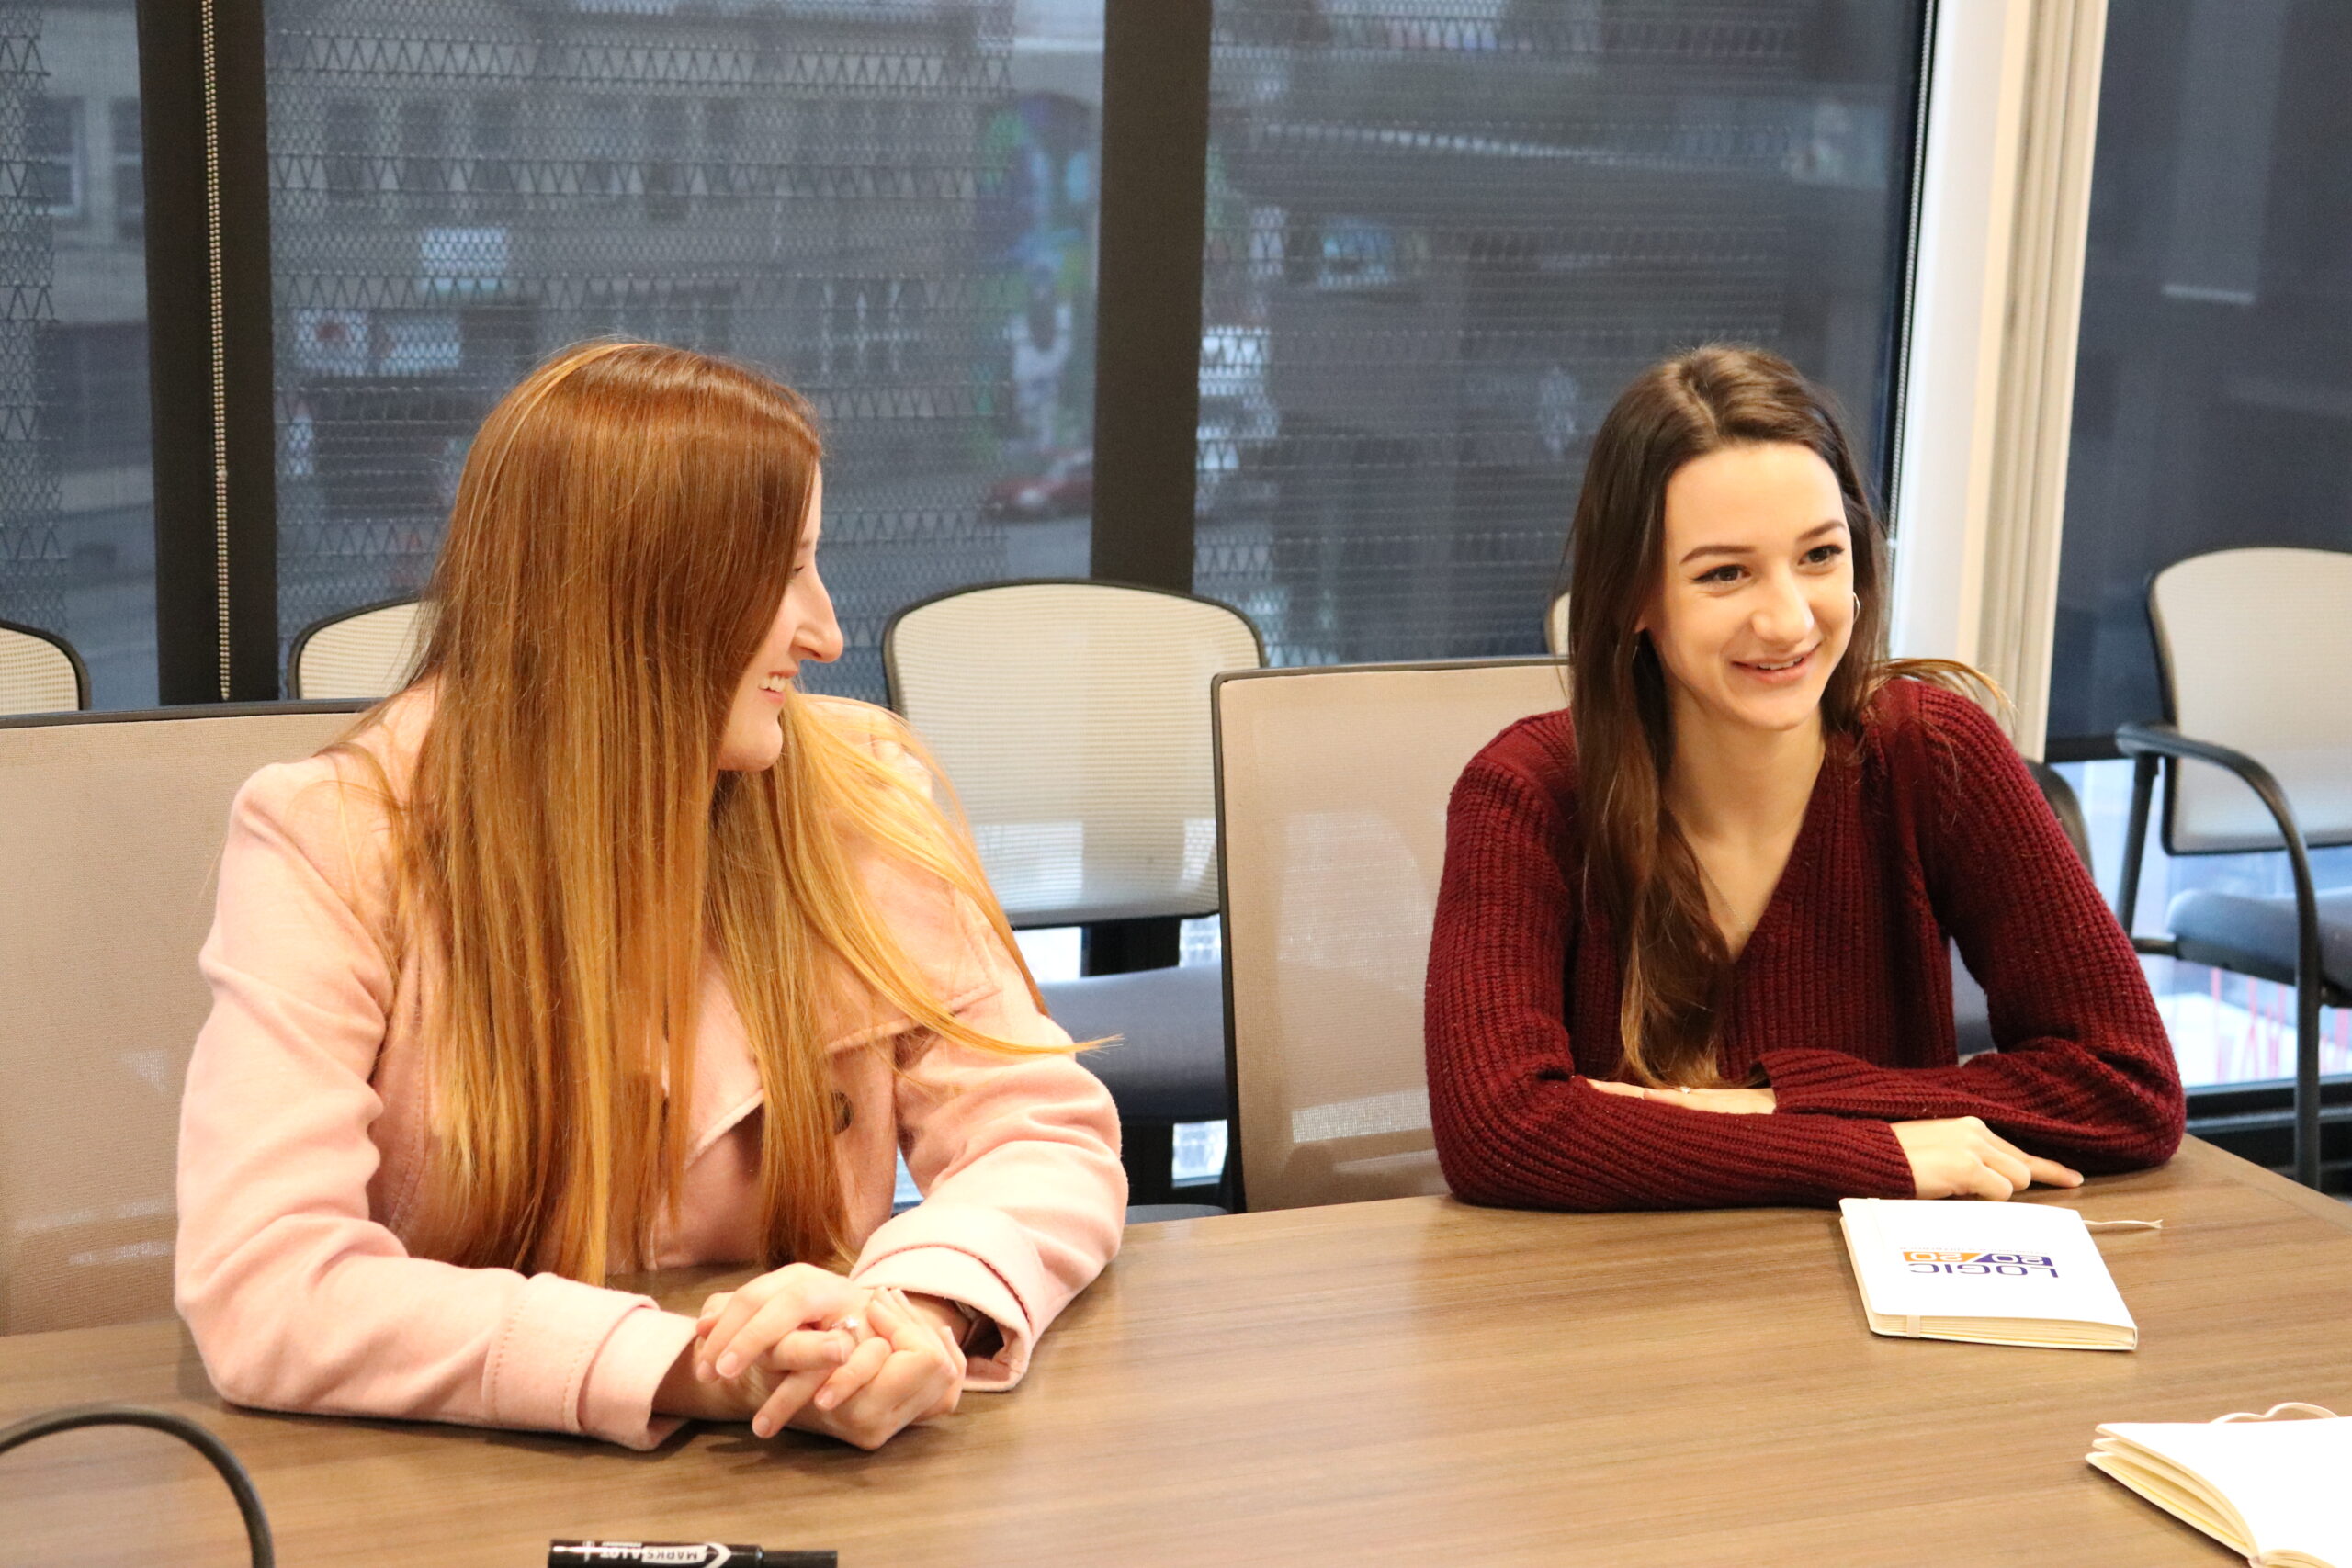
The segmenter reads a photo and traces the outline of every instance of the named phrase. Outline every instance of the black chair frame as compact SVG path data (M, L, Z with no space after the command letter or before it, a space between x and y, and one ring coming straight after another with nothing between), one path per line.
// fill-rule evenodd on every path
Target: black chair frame
M2130 722L2118 728L2117 748L2134 763L2133 784L2116 913L2127 932L2131 931L2139 892L2145 841L2159 767L2165 769L2168 796L2177 769L2190 761L2223 768L2251 788L2272 818L2288 855L2294 887L2298 936L2293 984L2296 991L2296 1062L2293 1093L2295 1179L2317 1190L2321 1185L2320 1009L2352 1005L2352 997L2328 982L2323 967L2316 887L2307 842L2285 792L2267 767L2244 751L2182 734L2170 723ZM2185 949L2177 938L2132 936L2138 952L2195 963L2215 962L2192 944Z
M2078 797L2062 774L2044 762L2027 759L2028 770L2079 859L2087 871L2092 864L2087 829Z

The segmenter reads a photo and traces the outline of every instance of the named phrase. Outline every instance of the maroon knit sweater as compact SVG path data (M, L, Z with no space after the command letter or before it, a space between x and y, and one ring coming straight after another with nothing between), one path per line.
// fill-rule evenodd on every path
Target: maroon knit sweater
M2094 1172L2162 1164L2182 1136L2185 1105L2171 1049L2133 952L2007 739L1976 705L1942 688L1899 679L1883 689L1853 755L1825 761L1784 872L1739 961L1717 1062L1732 1080L1760 1065L1778 1100L1774 1114L1720 1114L1601 1093L1588 1080L1620 1077L1619 975L1611 918L1584 886L1574 729L1565 710L1517 722L1475 757L1453 791L1427 987L1426 1033L1435 1144L1453 1191L1476 1203L1579 1210L1831 1203L1842 1196L1912 1197L1916 1186L1890 1122L1974 1116L2022 1148ZM1957 1062L1947 938L1986 989L1996 1051Z

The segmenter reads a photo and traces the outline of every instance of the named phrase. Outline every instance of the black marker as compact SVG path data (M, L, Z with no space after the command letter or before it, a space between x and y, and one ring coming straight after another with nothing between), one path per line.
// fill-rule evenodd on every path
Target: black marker
M552 1540L548 1549L548 1568L838 1568L836 1551L768 1551L755 1545L731 1545L716 1542L684 1543L644 1542L622 1540Z

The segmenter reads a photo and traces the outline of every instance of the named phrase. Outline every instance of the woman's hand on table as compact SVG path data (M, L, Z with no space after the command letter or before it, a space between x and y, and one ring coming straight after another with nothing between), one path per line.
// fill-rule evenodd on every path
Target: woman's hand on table
M1777 1104L1774 1091L1770 1089L1692 1089L1650 1088L1621 1082L1591 1079L1591 1087L1602 1092L1697 1111L1732 1114L1758 1114L1774 1112Z
M1976 1197L2001 1201L2038 1181L2049 1186L2077 1187L2084 1181L2081 1174L2057 1162L2028 1154L1995 1134L1977 1117L1894 1122L1890 1125L1911 1166L1918 1198Z
M864 1327L869 1337L789 1416L763 1429L768 1411L754 1420L754 1430L769 1436L780 1424L829 1436L871 1451L910 1425L956 1409L967 1365L957 1337L964 1320L956 1310L926 1298L912 1299L892 1287L874 1292L865 1314Z
M864 1337L857 1324L872 1292L826 1269L795 1264L756 1278L736 1290L709 1297L698 1318L695 1338L673 1367L656 1394L655 1408L662 1413L718 1421L754 1421L772 1404L797 1405L809 1398L830 1375L849 1363Z
M748 1420L758 1437L771 1437L786 1426L820 1432L871 1450L910 1424L956 1408L967 1366L960 1344L967 1323L960 1310L944 1301L862 1286L820 1268L797 1264L770 1272L706 1302L687 1357L699 1394L657 1407L711 1419Z

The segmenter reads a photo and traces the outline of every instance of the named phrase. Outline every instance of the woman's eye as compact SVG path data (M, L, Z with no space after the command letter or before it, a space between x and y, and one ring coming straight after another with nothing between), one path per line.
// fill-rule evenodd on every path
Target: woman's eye
M1725 565L1702 573L1695 580L1698 583L1716 585L1732 583L1737 581L1741 569L1734 565Z
M1844 553L1844 547L1834 544L1824 544L1806 553L1804 558L1808 565L1826 565L1833 562Z

